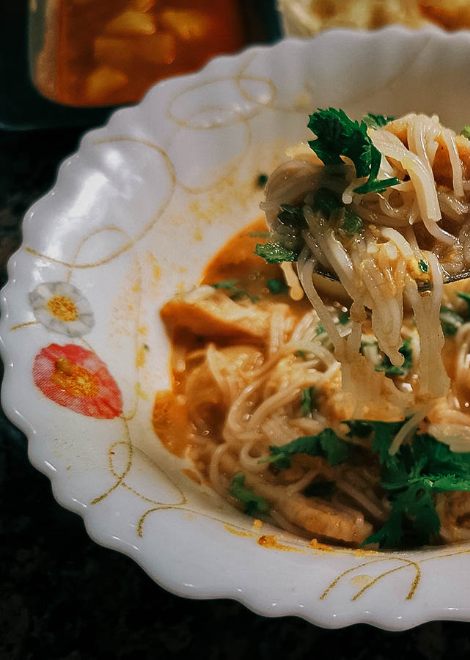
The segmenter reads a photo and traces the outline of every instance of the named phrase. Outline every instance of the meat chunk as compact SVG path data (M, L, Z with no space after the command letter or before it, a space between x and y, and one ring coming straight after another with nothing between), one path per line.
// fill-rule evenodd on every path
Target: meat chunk
M163 306L160 313L162 319L169 330L186 329L199 336L216 339L221 337L256 343L262 342L269 332L270 316L268 312L255 305L238 304L223 293L209 286L202 286L186 294L178 295Z

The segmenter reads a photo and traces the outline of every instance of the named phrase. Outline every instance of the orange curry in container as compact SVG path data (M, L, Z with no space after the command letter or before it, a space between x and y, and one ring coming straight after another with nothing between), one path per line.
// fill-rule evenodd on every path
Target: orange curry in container
M243 46L245 39L242 19L237 0L99 0L59 0L51 12L42 56L38 57L38 68L49 69L48 73L37 69L36 76L41 92L61 103L76 106L95 106L120 104L138 101L154 81L200 68L215 54L235 52Z

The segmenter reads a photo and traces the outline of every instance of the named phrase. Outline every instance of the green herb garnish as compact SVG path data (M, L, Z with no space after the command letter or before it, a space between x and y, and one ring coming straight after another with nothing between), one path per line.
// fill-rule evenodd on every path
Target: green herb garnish
M297 228L301 227L305 225L305 220L303 212L302 207L295 206L290 204L280 204L280 211L278 214L278 219L281 223L290 227Z
M329 189L325 188L319 188L316 192L314 197L313 210L322 212L328 219L333 212L344 207L337 195Z
M358 234L362 231L363 227L363 222L361 218L353 213L349 209L345 209L345 213L341 228L345 233L352 236Z
M269 290L272 294L276 295L284 293L288 291L288 287L282 280L273 278L267 280L266 285Z
M469 294L465 292L460 292L456 294L458 297L466 302L468 307L467 313L470 314L470 294Z
M244 505L244 510L248 515L263 514L269 513L269 503L262 497L257 495L250 489L245 486L245 475L242 473L237 473L232 479L230 487L230 494L242 504Z
M217 289L227 290L229 297L233 300L239 299L245 297L249 298L253 303L257 302L260 298L251 294L245 290L238 287L238 279L226 279L210 285L214 288Z
M346 325L350 320L349 314L346 312L341 312L338 316L338 321L340 325Z
M375 371L383 371L385 375L390 377L395 376L405 376L412 367L412 355L411 340L407 338L399 350L399 351L404 357L404 361L401 367L392 365L388 357L385 355L381 363L375 366Z
M364 123L371 128L380 128L384 126L395 119L395 117L391 116L382 115L378 114L367 113L363 118Z
M418 266L422 273L428 273L429 269L429 267L428 263L424 260L423 261L422 259L418 261Z
M270 446L271 457L266 461L274 464L280 469L284 469L290 466L292 456L299 454L303 454L322 457L326 459L330 465L337 465L344 462L349 458L350 452L350 447L348 443L343 440L330 428L326 428L320 434L313 436L306 436L298 438L284 445L278 446Z
M315 337L317 337L326 332L324 326L320 323L318 323L315 329Z
M256 245L255 253L262 258L268 263L272 263L293 262L297 260L299 252L286 248L277 242L268 242L266 243Z
M332 108L318 110L310 116L308 126L316 136L315 140L310 141L309 145L325 165L337 165L344 164L340 156L347 156L354 164L357 177L368 177L368 181L354 190L358 193L363 194L371 192L376 192L401 182L396 178L390 178L379 181L377 177L380 168L381 154L373 144L367 133L367 125L364 121L358 122L349 118L343 110Z
M468 139L470 139L470 125L465 125L461 131L460 134Z
M263 173L259 174L256 180L256 184L258 188L264 188L268 180L268 175L267 175Z
M433 495L440 492L470 491L470 453L454 453L445 445L428 434L416 434L411 443L402 445L398 453L391 457L389 451L391 439L376 433L373 448L378 452L381 465L381 485L387 491L391 505L390 515L383 527L367 539L364 544L377 543L382 547L389 548L400 547L405 536L411 544L420 545L431 542L440 530L440 521L435 508Z
M311 416L312 412L315 408L315 387L309 387L303 389L301 393L301 413L303 417Z
M446 306L442 306L440 310L440 317L441 325L444 335L448 337L454 336L457 332L459 328L464 322L464 320L462 316L453 310Z

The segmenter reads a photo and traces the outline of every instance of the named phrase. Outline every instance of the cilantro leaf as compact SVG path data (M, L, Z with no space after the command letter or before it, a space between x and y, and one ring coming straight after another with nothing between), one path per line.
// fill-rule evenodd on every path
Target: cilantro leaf
M380 128L384 126L396 118L394 116L390 116L377 114L367 113L363 118L364 123L369 127L374 128Z
M326 165L342 164L341 155L350 158L354 163L358 177L364 177L370 175L372 143L367 135L367 126L364 122L360 123L349 118L343 110L331 108L321 109L310 115L308 126L316 136L315 140L309 142L309 146Z
M237 279L225 279L227 280L222 280L218 282L211 284L212 287L216 289L227 289L229 290L235 288L238 281Z
M265 242L267 243L257 244L254 252L268 263L295 262L298 257L298 252L286 248L277 242Z
M368 177L368 181L354 190L358 193L363 194L379 191L399 183L399 179L391 178L380 181L376 179L380 168L381 154L373 144L367 132L368 125L365 121L358 122L349 118L343 110L331 108L325 109L320 109L310 115L308 126L316 136L315 140L309 141L309 145L325 165L337 165L343 163L341 156L347 156L354 164L357 177Z
M391 514L382 528L366 540L365 543L378 543L382 547L398 547L406 537L409 542L419 545L430 542L439 531L440 523L434 504L434 494L442 491L470 491L470 453L454 453L448 447L428 434L416 434L411 443L403 445L395 456L390 456L389 449L393 437L380 436L376 431L372 448L378 452L381 465L381 485L388 492L391 506Z
M290 204L280 204L280 211L278 215L278 219L281 223L290 227L297 228L305 226L305 220L303 212L302 207L295 206Z
M429 267L428 263L424 260L422 260L422 259L418 261L418 266L421 272L426 273L428 273L429 269Z
M329 218L334 211L342 208L343 206L339 198L334 192L327 188L319 188L316 192L314 197L313 210L321 212Z
M443 332L445 336L454 336L457 332L460 326L464 323L464 319L456 312L450 308L446 306L442 306L440 312L440 317L441 325Z
M313 387L303 388L301 395L301 413L304 417L311 416L312 411L315 407L315 388Z
M381 529L367 539L363 544L378 543L381 548L396 548L401 545L405 534L416 545L422 545L428 542L440 531L440 521L435 509L434 503L431 493L426 488L422 488L420 484L416 484L412 487L392 500L392 510L388 519Z
M266 285L270 292L275 295L285 293L288 289L287 285L280 279L273 278L266 281Z
M291 462L291 457L297 454L306 454L312 456L319 456L325 458L329 464L333 466L344 462L350 457L350 447L347 442L338 437L336 433L330 428L326 428L316 436L308 436L300 437L284 445L270 447L271 456L268 460L279 468L282 469L289 467Z
M401 367L392 365L388 357L385 355L381 363L375 366L375 371L383 371L388 377L397 376L404 376L408 373L412 366L412 351L410 339L406 339L401 347L399 351L404 357L404 361Z
M269 503L262 497L257 495L250 489L245 486L245 475L242 473L237 473L232 479L230 487L230 494L244 505L244 509L247 514L252 515L259 513L264 514L269 512Z
M363 227L363 222L361 218L352 212L348 209L345 209L345 213L341 228L345 233L352 236L358 234L362 231Z
M240 288L237 286L238 280L236 279L227 279L211 284L212 288L226 290L230 298L234 300L246 297L250 299L254 303L258 301L259 297L251 294L245 290Z
M256 180L256 183L257 187L262 188L264 188L268 180L268 175L263 173L259 174Z
M394 177L381 180L375 180L369 181L353 190L359 194L364 194L377 192L381 192L387 188L394 185L398 185L400 182L399 178Z
M350 318L348 312L341 312L338 316L338 321L340 325L346 325L350 320Z
M466 302L468 307L467 314L470 314L470 294L465 292L461 292L457 293L457 295L458 297Z
M372 437L372 443L371 447L373 451L379 455L379 459L381 463L385 463L393 458L389 455L389 449L392 442L398 432L407 420L392 422L361 420L349 420L344 422L349 428L348 436L362 438Z
M469 139L470 139L470 125L465 125L461 131L460 134L465 137Z

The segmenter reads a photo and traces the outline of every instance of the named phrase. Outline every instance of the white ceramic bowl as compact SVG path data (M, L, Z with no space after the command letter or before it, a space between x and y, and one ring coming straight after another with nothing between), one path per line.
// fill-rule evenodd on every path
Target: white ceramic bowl
M2 394L5 413L28 435L30 461L50 478L59 503L83 516L88 532L97 542L130 555L163 587L183 596L198 598L230 597L267 616L296 615L323 626L338 627L364 621L388 629L404 629L432 619L470 619L470 590L465 576L470 569L470 545L399 553L369 553L311 548L306 542L267 528L254 530L252 521L182 474L184 464L164 450L151 428L152 394L168 385L168 343L156 310L180 287L191 287L209 256L239 228L256 216L260 197L255 178L274 167L286 146L307 135L306 114L317 106L338 106L357 116L368 111L397 115L413 110L439 114L444 122L457 129L470 121L470 37L464 34L449 36L436 30L413 32L395 28L373 33L329 32L311 41L288 40L269 48L252 48L235 57L215 59L202 72L156 85L138 106L116 112L105 127L86 134L77 153L62 164L54 189L32 207L25 217L23 245L9 262L9 282L3 291L1 333L5 375ZM89 385L90 405L82 407L72 395L64 398L51 380L50 365L62 355L67 366L84 364L98 375ZM257 543L260 534L276 533L282 548L267 548ZM66 303L73 299L80 315L76 320ZM55 318L51 314L51 296L55 302Z

